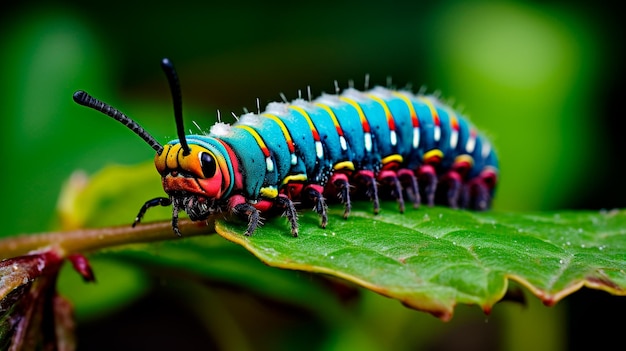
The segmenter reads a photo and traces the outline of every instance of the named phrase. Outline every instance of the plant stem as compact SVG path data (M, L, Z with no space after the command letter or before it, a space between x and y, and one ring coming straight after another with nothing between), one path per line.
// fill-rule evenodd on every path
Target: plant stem
M171 221L142 224L133 228L129 225L90 229L82 229L70 231L49 232L34 234L26 234L7 238L0 240L0 259L4 259L23 255L31 251L53 246L57 247L61 253L65 256L75 253L83 253L100 249L122 245L174 239L178 238L172 231ZM215 232L213 220L193 222L187 219L183 219L178 223L181 231L185 237L210 234Z

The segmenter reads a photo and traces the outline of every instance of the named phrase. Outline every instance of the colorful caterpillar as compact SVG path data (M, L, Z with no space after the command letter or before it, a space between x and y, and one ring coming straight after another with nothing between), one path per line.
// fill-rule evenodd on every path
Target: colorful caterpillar
M321 218L322 228L327 224L326 198L338 196L345 205L344 218L350 214L353 190L363 190L373 202L374 214L379 212L379 186L398 202L400 212L405 211L404 196L417 208L422 200L431 207L436 202L450 206L483 210L490 206L497 180L497 158L489 142L466 120L433 97L379 87L363 92L350 88L337 95L324 94L313 101L298 99L289 103L270 103L264 112L244 114L233 126L218 121L208 133L185 135L182 114L182 103L179 82L174 67L168 59L163 59L161 65L167 76L173 98L178 138L163 146L134 121L119 111L79 90L73 95L75 102L99 111L121 122L142 138L156 151L155 164L168 197L159 197L147 201L141 208L133 224L137 225L149 207L172 205L172 229L179 237L178 214L183 209L193 221L203 220L215 212L230 212L249 221L245 235L251 235L260 223L260 213L282 211L288 220L294 237L298 234L297 215L294 202L312 205Z

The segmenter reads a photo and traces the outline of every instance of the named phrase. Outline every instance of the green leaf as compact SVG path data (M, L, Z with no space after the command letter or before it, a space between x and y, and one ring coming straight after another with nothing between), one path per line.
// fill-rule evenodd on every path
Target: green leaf
M300 237L291 238L285 219L272 219L250 237L243 236L245 223L224 220L216 222L216 229L220 235L245 247L269 266L328 274L348 280L386 296L397 299L410 307L429 312L444 320L451 319L456 303L477 304L487 312L505 295L510 278L528 288L546 304L551 305L583 286L604 290L613 294L626 295L626 211L598 212L530 213L472 212L439 207L414 209L400 215L394 203L386 202L380 215L372 215L370 204L356 203L348 221L341 219L343 208L331 207L328 227L319 228L317 214L308 210L300 216Z
M292 238L286 218L272 218L251 237L243 236L246 224L236 220L219 220L215 228L223 237L242 245L269 266L328 274L347 280L379 293L399 300L408 306L429 312L445 320L451 318L456 303L475 304L487 312L506 294L510 278L528 288L546 304L551 305L584 285L621 295L626 295L626 249L624 212L509 213L490 211L481 213L440 207L412 209L400 215L394 202L383 202L383 211L375 217L369 202L356 202L349 220L342 219L343 209L341 205L331 207L329 224L326 229L320 228L318 215L308 209L300 212L300 237ZM219 240L200 237L158 244L156 256L149 245L142 246L142 250L126 251L123 255L160 269L173 269L241 286L266 296L289 300L298 305L309 299L308 287L286 275L274 275L262 265L257 265L234 245L222 245ZM148 183L156 177L150 164L131 167L107 167L83 186L73 187L71 181L66 189L62 208L66 209L63 222L83 225L97 218L116 223L130 220L141 202L160 190ZM163 212L150 214L169 219L169 208L160 208ZM275 288L278 280L282 281L280 290Z

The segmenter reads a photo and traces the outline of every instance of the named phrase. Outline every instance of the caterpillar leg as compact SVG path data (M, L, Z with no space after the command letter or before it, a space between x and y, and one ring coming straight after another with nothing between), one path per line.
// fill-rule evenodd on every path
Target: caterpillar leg
M331 177L330 182L334 187L337 192L337 195L345 207L344 210L343 218L347 219L350 213L351 209L350 186L347 175L342 173L336 173Z
M406 193L409 199L412 203L415 209L419 208L420 202L421 202L417 178L415 176L414 172L408 169L399 169L397 173L398 178L402 184L402 188L406 189Z
M437 186L438 181L437 176L435 169L432 165L426 164L419 167L418 171L418 175L420 183L423 187L423 191L426 198L426 204L429 206L434 206L435 200L435 194Z
M373 203L373 208L374 214L378 214L380 209L380 205L379 201L377 183L376 185L376 180L372 171L366 170L360 170L355 174L355 178L362 184L365 186L366 192L368 196L369 196Z
M177 236L182 237L182 235L179 229L178 225L179 213L179 209L177 205L175 203L172 207L172 226L173 230Z
M441 190L444 192L443 197L444 197L443 201L445 201L449 207L454 208L459 208L463 184L461 175L455 171L449 171L440 178L439 182Z
M463 189L464 203L467 207L476 210L485 210L491 207L491 204L497 180L497 172L492 168L486 168L476 177L468 181Z
M252 205L246 202L235 205L231 208L232 213L240 217L246 218L248 221L248 227L244 234L246 236L250 236L256 229L260 223L260 215L259 211Z
M306 198L314 204L314 210L320 215L321 219L321 227L324 228L326 227L328 221L327 210L327 206L324 198L322 194L323 192L323 187L315 184L310 184L305 187L304 192Z
M392 191L392 194L395 198L398 203L400 213L404 213L405 209L405 205L403 195L402 187L400 182L395 171L389 170L382 170L378 175L378 179L381 183L386 185L390 187Z
M291 228L291 233L293 237L298 237L298 230L297 213L294 204L287 196L283 194L279 194L276 200L276 205L279 207L284 209L284 214L287 218L290 224Z
M489 208L490 202L490 196L486 185L482 183L479 179L475 178L469 182L466 186L465 195L467 197L465 201L468 208L476 210L485 210Z
M159 206L168 206L172 203L170 198L162 197L158 197L147 201L143 204L136 217L131 227L135 227L141 220L149 208Z

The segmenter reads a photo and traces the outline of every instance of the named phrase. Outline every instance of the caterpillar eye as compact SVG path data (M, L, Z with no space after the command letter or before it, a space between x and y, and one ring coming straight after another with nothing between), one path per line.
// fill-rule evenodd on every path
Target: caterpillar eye
M214 176L216 171L216 164L215 160L210 154L205 152L202 152L199 154L199 158L201 166L202 171L205 178L210 178Z

